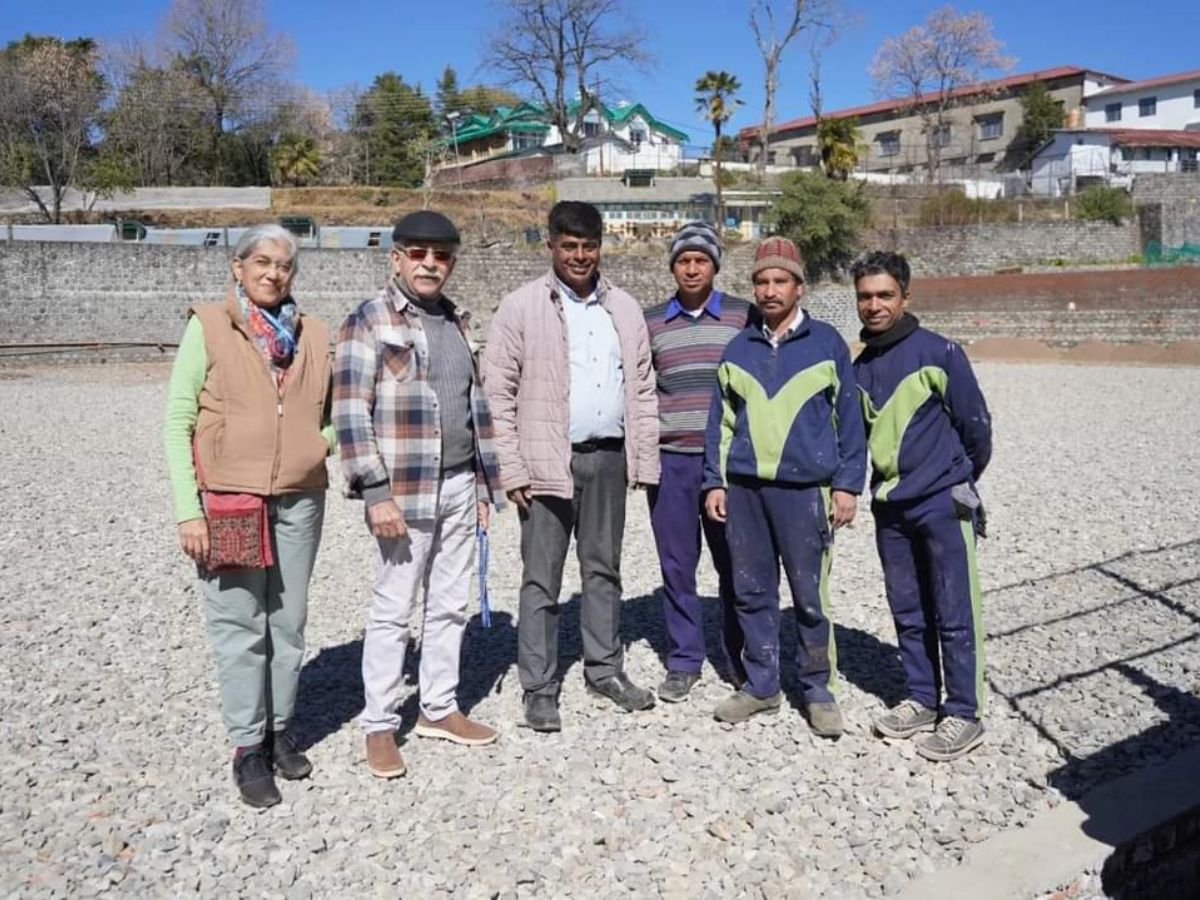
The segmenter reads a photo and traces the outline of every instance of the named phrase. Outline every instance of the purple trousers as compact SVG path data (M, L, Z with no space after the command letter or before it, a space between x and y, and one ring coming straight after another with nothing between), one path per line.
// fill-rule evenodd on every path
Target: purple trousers
M664 612L668 649L667 670L699 675L705 655L702 606L696 588L696 571L700 560L702 531L718 576L720 601L722 605L724 650L735 680L740 683L747 680L742 661L744 639L733 604L733 592L729 552L723 524L711 521L704 513L702 492L703 454L660 452L661 470L660 484L649 492L651 522L661 566L664 598Z

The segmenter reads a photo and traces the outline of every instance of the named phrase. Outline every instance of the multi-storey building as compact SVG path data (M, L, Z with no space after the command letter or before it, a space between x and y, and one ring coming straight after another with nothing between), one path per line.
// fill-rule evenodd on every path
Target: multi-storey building
M911 100L898 98L824 113L826 119L855 119L864 146L859 155L858 172L899 175L923 173L929 170L930 144L937 144L939 164L945 176L974 177L1017 165L1016 144L1023 119L1022 94L1032 85L1042 83L1052 97L1063 103L1068 124L1082 125L1085 97L1105 87L1126 84L1128 79L1076 66L1062 66L1011 76L958 89L951 95L953 104L935 135L927 134L927 124ZM783 122L773 128L768 145L768 164L803 168L820 165L816 117L810 116ZM740 130L739 141L750 161L755 161L760 151L759 125Z

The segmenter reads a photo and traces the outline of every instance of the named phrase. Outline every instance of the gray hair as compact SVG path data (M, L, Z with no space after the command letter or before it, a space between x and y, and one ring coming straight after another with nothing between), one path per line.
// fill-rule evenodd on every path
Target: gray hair
M253 253L260 243L267 241L272 241L280 244L289 249L289 257L293 263L293 273L298 269L298 244L294 235L286 229L276 223L269 223L252 226L245 231L237 242L233 252L233 258L239 260L245 260Z

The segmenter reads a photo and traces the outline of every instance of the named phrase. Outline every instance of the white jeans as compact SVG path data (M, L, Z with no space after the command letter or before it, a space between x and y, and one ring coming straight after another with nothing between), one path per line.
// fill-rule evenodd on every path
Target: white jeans
M472 467L448 473L440 482L436 520L406 521L407 535L401 539L378 539L379 563L365 631L362 666L365 700L361 721L365 732L397 729L400 724L399 706L402 689L402 673L413 612L422 587L426 595L419 676L420 710L428 719L437 720L456 711L462 641L467 621L476 524L476 481Z

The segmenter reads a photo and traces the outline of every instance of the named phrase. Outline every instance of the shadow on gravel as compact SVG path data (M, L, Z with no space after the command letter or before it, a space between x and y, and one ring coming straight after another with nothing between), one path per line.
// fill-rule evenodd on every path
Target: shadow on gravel
M620 633L625 648L644 641L658 656L665 677L667 669L668 648L661 589L656 589L653 593L622 599ZM581 593L575 592L560 608L559 669L561 678L565 679L571 668L582 659L580 620ZM701 597L704 620L706 657L723 680L732 683L729 666L725 656L722 640L722 612L719 597ZM653 688L657 682L642 686Z
M292 723L303 749L316 745L338 730L360 712L363 706L363 690L361 676L362 640L358 639L340 645L323 648L303 666L300 676L296 705Z
M873 635L860 629L835 625L839 675L864 692L878 698L889 708L906 698L905 674L895 645L883 642ZM795 633L792 629L791 640L795 643Z
M1079 806L1087 815L1081 830L1114 849L1101 868L1101 885L1105 896L1120 900L1154 897L1158 900L1190 900L1200 895L1200 805L1185 806L1181 813L1174 798L1178 791L1195 794L1173 776L1168 782L1172 796L1169 800L1152 787L1149 794L1116 802L1099 790L1079 796ZM1127 662L1112 662L1111 668L1135 683L1158 708L1169 717L1167 721L1107 747L1084 759L1073 759L1049 775L1049 783L1069 796L1080 794L1081 775L1129 769L1132 760L1144 767L1166 763L1164 745L1169 746L1168 733L1186 722L1200 723L1200 697L1161 683ZM1150 826L1142 830L1128 826L1131 813ZM1132 811L1125 803L1130 802L1138 809Z
M314 746L338 731L361 712L363 705L363 688L361 672L363 642L361 638L340 645L324 648L304 665L301 673L293 723L304 749ZM494 691L500 694L506 671L516 659L516 628L508 612L492 612L492 628L484 628L478 613L469 620L463 645L459 697L460 707L465 714ZM412 689L400 706L401 723L400 734L407 734L415 725L419 710L419 693ZM417 688L421 650L419 644L410 639L404 666L404 685Z
M1053 744L1065 762L1048 775L1048 783L1073 800L1101 783L1146 766L1159 764L1193 743L1186 733L1200 731L1200 697L1158 680L1147 670L1170 652L1189 645L1200 653L1200 611L1170 596L1168 592L1200 582L1200 538L1146 550L1138 550L1037 579L984 591L985 595L1001 593L1013 587L1037 586L1067 579L1067 585L1058 584L1058 591L1081 598L1077 609L1018 626L988 632L989 643L1103 612L1117 610L1133 601L1149 601L1172 613L1177 623L1174 639L1158 642L1086 670L1066 672L1044 683L1032 685L1016 692L1002 690L993 671L988 677L989 687L1046 740ZM1070 688L1107 673L1117 673L1139 689L1168 717L1166 721L1113 743L1088 756L1080 756L1071 749L1069 735L1058 735L1032 705L1053 697L1060 688ZM1149 587L1130 574L1127 567L1152 565L1159 559L1185 558L1186 571L1178 578L1158 588ZM1127 591L1114 601L1087 604L1087 584L1083 579L1099 575L1118 584ZM1120 716L1120 708L1105 713ZM1139 627L1135 617L1129 627Z

